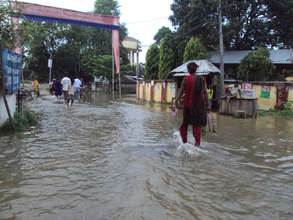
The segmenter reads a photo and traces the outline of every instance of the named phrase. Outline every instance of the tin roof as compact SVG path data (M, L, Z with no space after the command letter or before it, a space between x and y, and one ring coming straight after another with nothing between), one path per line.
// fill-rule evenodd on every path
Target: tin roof
M171 71L171 73L174 73L174 76L184 76L189 75L188 71L187 70L187 65L191 62L195 62L198 66L198 68L196 72L199 75L207 75L212 72L220 73L220 70L210 62L208 60L202 59L204 60L192 60L187 62L176 68Z
M293 64L293 51L290 49L280 49L278 50L270 50L270 58L274 64ZM225 51L224 54L224 63L227 64L240 64L241 60L252 50L245 50L241 51ZM213 51L211 51L207 53L211 56L210 61L213 63L219 64L220 62L220 56L219 52Z

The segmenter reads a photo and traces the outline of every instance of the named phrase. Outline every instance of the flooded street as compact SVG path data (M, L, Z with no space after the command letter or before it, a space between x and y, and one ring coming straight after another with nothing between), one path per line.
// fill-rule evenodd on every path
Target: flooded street
M176 134L181 122L181 112L174 117L166 105L140 105L107 101L106 97L94 94L90 102L77 104L68 108L61 102L50 96L45 96L35 102L27 103L33 111L40 113L40 121L38 126L29 131L12 135L0 135L0 219L44 219L49 220L134 219L159 220L170 219L264 219L293 219L293 120L284 118L260 117L256 119L236 119L226 116L218 116L218 134L207 134L203 136L203 142L200 148L189 152L181 150ZM188 142L193 143L192 133L188 133Z

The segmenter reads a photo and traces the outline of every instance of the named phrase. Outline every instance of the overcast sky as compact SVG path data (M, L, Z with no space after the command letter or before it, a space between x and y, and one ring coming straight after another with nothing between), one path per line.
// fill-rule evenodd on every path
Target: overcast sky
M142 51L140 55L140 62L145 62L145 55L149 46L154 42L153 37L162 26L165 26L171 28L171 22L167 19L172 13L170 9L170 6L173 0L118 0L120 7L121 16L120 19L120 23L125 23L128 30L128 35L139 40L142 45ZM94 5L95 0L21 0L19 1L34 3L43 5L52 6L80 11L85 12L93 11Z

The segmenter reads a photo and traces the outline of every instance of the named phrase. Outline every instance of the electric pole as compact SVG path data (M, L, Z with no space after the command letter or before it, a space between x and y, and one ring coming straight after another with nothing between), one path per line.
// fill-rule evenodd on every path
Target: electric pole
M219 35L220 53L220 72L221 70L220 77L220 97L224 96L224 59L223 61L224 53L223 37L222 28L222 2L223 1L219 0Z

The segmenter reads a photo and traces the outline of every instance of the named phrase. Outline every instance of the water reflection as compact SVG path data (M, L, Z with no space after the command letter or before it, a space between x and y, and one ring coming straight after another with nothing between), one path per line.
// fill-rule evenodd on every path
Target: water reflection
M204 136L202 146L191 154L184 150L178 150L179 144L174 133L181 124L181 111L174 117L167 106L155 104L139 105L109 101L107 97L95 93L91 98L89 103L77 103L72 107L68 108L62 103L48 96L29 104L30 108L41 113L40 125L28 132L9 136L5 135L0 137L0 219L291 219L293 215L292 207L293 187L292 181L293 169L293 141L292 134L293 122L283 118L261 117L254 119L236 119L226 116L218 116L218 131L215 135L209 133ZM188 141L194 141L190 132ZM191 146L182 146L186 149Z

